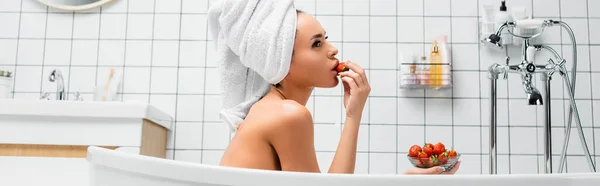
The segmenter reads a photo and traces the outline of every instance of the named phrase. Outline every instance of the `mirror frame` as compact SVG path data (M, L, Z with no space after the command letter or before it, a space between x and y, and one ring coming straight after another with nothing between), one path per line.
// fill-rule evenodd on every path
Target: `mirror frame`
M39 2L50 7L62 10L77 11L83 11L93 9L107 4L116 0L99 0L96 2L84 5L76 6L72 6L56 4L49 2L49 0L36 0Z

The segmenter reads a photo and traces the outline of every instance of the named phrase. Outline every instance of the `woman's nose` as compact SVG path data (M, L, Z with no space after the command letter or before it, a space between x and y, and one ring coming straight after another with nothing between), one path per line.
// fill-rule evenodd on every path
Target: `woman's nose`
M329 59L330 58L334 58L338 53L338 49L336 47L332 46L331 47L331 48L328 54Z

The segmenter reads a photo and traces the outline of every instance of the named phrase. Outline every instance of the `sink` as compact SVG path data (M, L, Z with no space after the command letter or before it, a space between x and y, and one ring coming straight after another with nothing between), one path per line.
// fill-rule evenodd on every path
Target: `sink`
M172 127L173 118L164 112L152 105L138 101L122 102L109 102L87 101L67 101L45 100L0 100L0 115L3 119L32 120L42 118L46 119L51 118L63 120L75 120L79 119L90 120L116 120L139 119L144 118L162 126L168 129Z
M88 163L86 162L87 150L88 146L98 146L123 152L166 159L167 135L174 125L174 118L165 112L150 104L141 102L109 102L49 100L0 100L0 165L8 165L0 167L0 175L10 175L15 172L22 171L22 174L17 174L7 179L8 183L20 184L34 176L40 180L61 180L61 185L87 185Z

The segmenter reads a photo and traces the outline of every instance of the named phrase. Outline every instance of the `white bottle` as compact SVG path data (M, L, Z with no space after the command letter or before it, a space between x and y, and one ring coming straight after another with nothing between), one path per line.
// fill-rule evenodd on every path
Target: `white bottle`
M446 86L450 85L451 69L451 65L452 57L450 47L448 46L447 37L446 35L442 35L439 40L438 42L438 46L442 60L442 73L441 77L442 81L442 86Z
M430 72L429 61L428 61L426 56L422 56L420 59L418 67L417 66L419 72L417 77L420 84L421 85L429 85L429 76Z
M506 2L502 0L502 3L498 12L496 12L495 18L496 28L500 28L499 27L506 22L510 22L514 21L513 17L512 17L511 13L507 12ZM504 45L508 45L512 44L513 36L508 32L508 28L506 28L501 34L501 43Z

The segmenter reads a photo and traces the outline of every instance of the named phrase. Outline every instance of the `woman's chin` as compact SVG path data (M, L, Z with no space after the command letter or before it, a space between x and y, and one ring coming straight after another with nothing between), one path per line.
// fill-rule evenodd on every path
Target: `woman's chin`
M321 81L316 87L323 88L333 88L337 86L338 86L339 82L340 82L340 78L338 76L334 76L336 77L333 77L329 80L325 81Z
M339 83L340 79L338 77L334 77L332 83L327 86L327 88L331 88L336 87Z

